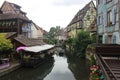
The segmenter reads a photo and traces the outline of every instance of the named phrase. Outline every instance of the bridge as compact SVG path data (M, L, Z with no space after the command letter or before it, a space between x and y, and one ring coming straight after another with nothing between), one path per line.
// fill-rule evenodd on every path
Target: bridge
M97 45L95 48L95 54L96 60L105 78L105 80L120 80L120 57L119 59L120 55L120 45L110 44L106 44L104 45Z

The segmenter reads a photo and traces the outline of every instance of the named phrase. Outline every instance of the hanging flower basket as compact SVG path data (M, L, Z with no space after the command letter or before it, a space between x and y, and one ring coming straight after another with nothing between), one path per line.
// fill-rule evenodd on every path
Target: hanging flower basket
M112 26L112 22L109 22L109 26Z

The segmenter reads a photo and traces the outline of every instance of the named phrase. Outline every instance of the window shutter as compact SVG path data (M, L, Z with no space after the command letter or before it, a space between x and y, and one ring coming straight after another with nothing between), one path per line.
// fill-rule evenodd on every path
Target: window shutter
M102 12L101 19L102 23L104 32L105 32L104 20L104 17Z
M116 44L116 35L113 35L113 44Z
M104 27L107 26L107 12L104 12L103 15L103 21Z
M98 6L98 0L96 0L96 6Z
M107 43L107 35L105 33L103 36L103 42L102 40L103 44L105 44Z
M117 11L117 7L115 7L117 6L113 7L112 12L113 18L112 19L112 23L115 24L116 23Z
M118 0L113 0L115 4L118 3Z
M99 16L97 16L97 25L99 25Z
M106 4L106 0L103 0L103 4Z
M112 24L115 24L115 8L113 6L112 13Z

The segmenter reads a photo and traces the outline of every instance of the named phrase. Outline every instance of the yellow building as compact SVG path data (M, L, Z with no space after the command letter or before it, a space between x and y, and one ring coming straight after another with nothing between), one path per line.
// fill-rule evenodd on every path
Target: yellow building
M96 16L96 8L93 2L94 1L90 1L87 5L80 10L78 12L74 17L70 23L68 24L67 29L67 33L68 37L75 37L78 32L82 30L88 30L92 23L93 24L95 22ZM93 27L95 27L94 25Z

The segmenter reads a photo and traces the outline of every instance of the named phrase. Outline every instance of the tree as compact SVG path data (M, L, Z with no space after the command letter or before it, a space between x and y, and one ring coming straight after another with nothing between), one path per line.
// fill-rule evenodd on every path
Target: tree
M76 38L68 38L67 43L68 47L70 52L74 52L73 49L74 51L75 39Z
M4 34L0 34L0 51L5 51L9 50L13 48L13 45L12 45L10 40L6 39Z
M83 58L85 58L85 52L88 45L89 43L90 45L93 41L91 37L90 36L90 35L88 31L82 31L78 33L76 38L75 41L75 47L74 45L75 49L75 53L77 53L77 55Z
M55 26L57 27L51 27L49 33L49 43L52 44L56 44L57 43L57 39L55 38L58 34L60 30L60 26Z
M49 32L49 36L52 37L56 36L55 35L56 29L55 27L51 27Z

